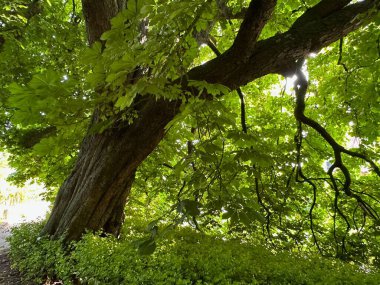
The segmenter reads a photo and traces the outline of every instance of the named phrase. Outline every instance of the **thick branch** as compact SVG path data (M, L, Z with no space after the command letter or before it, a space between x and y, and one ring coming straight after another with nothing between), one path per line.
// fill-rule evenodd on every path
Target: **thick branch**
M247 10L243 21L231 49L232 54L240 54L240 60L245 61L248 59L253 49L262 30L271 17L277 2L277 0L252 0Z
M311 21L317 21L328 16L349 4L352 0L323 0L311 8L306 11L303 15L296 20L292 27L293 28L299 27L306 23L310 22Z
M319 10L322 4L328 6L329 15L317 21L311 20L296 28L292 28L287 32L262 41L256 42L257 38L265 24L268 20L277 1L252 0L233 46L223 54L198 67L194 68L175 83L181 82L182 87L186 90L188 80L195 80L206 81L210 83L218 83L226 86L233 90L238 88L258 78L271 73L293 74L295 70L294 62L299 59L328 45L357 28L374 15L367 15L367 17L357 17L375 7L376 12L379 6L379 0L369 0L346 6L346 1L332 1L334 5L326 4L327 0L322 1L310 10ZM110 27L109 21L118 11L118 6L115 1L109 0L94 1L88 0L82 0L90 44L99 39L100 35ZM240 51L234 53L235 49Z
M379 6L379 0L375 1L365 1L356 3L343 8L318 21L313 20L304 24L300 27L291 29L287 32L262 41L257 42L247 62L242 61L240 54L231 54L230 49L220 56L200 66L195 68L188 73L188 77L193 80L205 80L211 83L217 83L225 85L232 89L235 89L265 75L272 73L277 73L287 75L293 74L295 70L294 62L299 59L306 57L309 53L317 51L324 47L329 45L344 36L360 27L366 21L377 14ZM374 8L374 13L365 17L357 17L371 9Z
M54 136L57 132L57 128L54 126L49 126L49 127L33 129L25 131L20 131L20 136L18 142L18 144L22 147L27 149L33 147L37 144L44 138L51 136Z

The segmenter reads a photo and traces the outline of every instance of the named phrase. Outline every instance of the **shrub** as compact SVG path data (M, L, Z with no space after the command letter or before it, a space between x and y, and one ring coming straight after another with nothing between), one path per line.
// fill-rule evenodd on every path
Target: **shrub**
M263 247L243 244L238 241L225 241L219 238L204 235L188 229L177 229L169 236L159 241L156 251L151 255L139 255L131 240L137 238L133 236L124 236L122 240L117 240L113 237L102 237L89 233L84 236L82 240L74 245L70 254L66 255L59 241L54 241L44 238L37 238L41 224L28 224L13 230L13 234L11 238L11 255L14 266L25 274L25 278L40 282L46 277L63 279L65 284L71 284L70 279L73 275L83 284L96 285L113 284L117 285L122 284L134 285L143 284L174 284L178 285L193 284L218 284L222 285L255 284L377 284L380 279L380 272L367 273L360 271L358 267L332 259L301 255L297 256L285 252L274 253Z
M57 240L51 240L46 237L40 237L39 234L42 228L42 222L36 223L25 223L13 228L11 237L8 239L10 243L10 257L12 261L12 266L16 268L23 273L23 278L29 280L40 283L47 279L54 279L59 277L60 279L69 280L71 270L72 270L69 257L63 247L61 241Z

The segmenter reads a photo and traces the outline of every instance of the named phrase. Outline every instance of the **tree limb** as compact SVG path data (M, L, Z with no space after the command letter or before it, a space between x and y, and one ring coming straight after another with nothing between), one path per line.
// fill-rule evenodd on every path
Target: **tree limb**
M122 5L121 1L97 0L99 1L87 0L82 0L82 8L86 24L87 33L88 41L90 45L99 40L102 34L111 28L111 24L110 20L119 12L119 4Z
M339 42L339 56L337 64L342 66L344 68L345 72L348 72L349 71L345 63L343 62L342 61L343 46L343 42L344 40L342 37Z
M263 208L266 213L266 230L268 237L269 240L271 240L270 221L271 216L272 214L269 208L269 207L264 204L260 193L259 186L259 176L255 166L253 166L253 168L257 173L254 180L255 182L255 193L256 191L257 198L259 205Z
M318 123L312 119L304 115L305 107L305 96L307 91L308 85L307 79L301 69L302 67L303 61L299 61L297 71L296 69L297 81L295 82L296 100L296 105L294 113L295 116L298 121L309 126L319 133L324 139L333 149L335 161L328 170L328 175L330 176L331 182L335 191L339 191L333 173L334 169L339 169L343 174L345 179L343 185L343 190L347 196L355 198L358 204L364 212L370 215L373 219L378 220L379 216L375 210L357 194L351 191L351 177L350 172L342 160L342 153L345 153L353 157L361 158L369 163L377 175L380 176L380 172L378 166L373 161L363 154L351 151L346 149L335 141L325 128L324 128Z
M379 0L372 1L368 0L350 5L332 13L328 16L318 21L305 22L301 27L293 28L286 32L258 42L255 44L248 61L243 61L245 54L233 54L228 50L220 56L200 66L194 68L186 75L189 79L196 80L204 80L210 83L218 83L226 86L233 90L267 74L274 73L286 75L294 74L295 68L295 61L299 59L304 58L311 52L315 52L357 29L366 21L377 14L379 9ZM360 15L369 11L373 11L365 17L357 17Z
M230 50L233 54L238 53L240 56L240 60L245 61L248 59L253 49L262 30L271 17L274 9L277 3L277 0L251 0L250 4L247 10L243 21L241 25L238 33Z
M292 28L301 27L299 26L305 25L304 24L314 20L320 20L328 16L349 4L352 0L323 0L321 1L311 8L307 9L305 13L296 20L292 26Z

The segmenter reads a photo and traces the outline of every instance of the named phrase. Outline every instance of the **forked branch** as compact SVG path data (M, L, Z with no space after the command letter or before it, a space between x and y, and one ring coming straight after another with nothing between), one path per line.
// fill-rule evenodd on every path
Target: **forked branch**
M338 40L349 33L357 29L368 20L376 16L379 8L379 0L368 0L348 5L343 8L336 11L332 12L327 16L316 21L312 19L299 27L294 27L284 33L276 35L270 38L258 41L254 40L247 35L255 35L261 28L256 30L251 27L254 21L247 21L242 24L238 36L235 41L235 48L232 47L220 56L190 70L185 77L191 80L204 80L210 83L216 83L224 85L233 90L267 74L276 73L286 75L290 75L294 74L295 62L300 59L305 57L311 52L315 52L328 45ZM232 50L242 45L242 52L234 52ZM247 39L248 45L251 49L245 47L243 39ZM247 12L246 18L253 14ZM264 20L259 27L264 27ZM365 13L366 17L359 17ZM249 57L246 61L246 59L249 53Z
M331 182L335 191L339 190L333 173L337 168L344 174L343 189L342 189L347 196L355 198L358 204L364 212L376 220L378 220L379 216L375 210L366 202L361 198L363 197L351 191L351 177L350 172L342 160L342 152L352 157L361 158L370 164L374 172L380 177L380 172L378 166L369 158L363 154L345 149L342 145L338 144L330 134L318 123L304 114L305 108L305 98L308 86L308 82L302 69L303 60L297 62L298 66L296 72L297 79L295 83L296 99L296 105L294 113L297 120L301 123L307 125L317 131L332 148L333 150L335 160L328 170L328 174L331 180Z

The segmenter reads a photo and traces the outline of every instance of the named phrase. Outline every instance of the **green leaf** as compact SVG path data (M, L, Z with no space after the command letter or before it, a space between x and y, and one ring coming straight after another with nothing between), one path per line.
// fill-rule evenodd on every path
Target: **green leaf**
M155 240L152 238L148 238L150 239L144 240L139 241L138 246L138 253L142 255L149 255L153 254L157 246Z
M115 107L120 108L118 109L122 110L128 107L132 104L134 99L136 95L137 94L132 94L129 92L124 96L122 96L118 98L115 104Z

